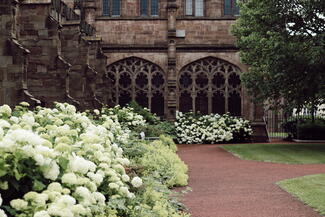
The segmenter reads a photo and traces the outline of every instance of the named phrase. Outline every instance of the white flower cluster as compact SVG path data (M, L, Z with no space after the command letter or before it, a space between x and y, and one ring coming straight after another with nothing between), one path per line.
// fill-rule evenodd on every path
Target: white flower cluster
M180 143L189 144L199 144L210 143L227 142L233 140L241 140L248 139L252 133L252 130L250 126L248 121L241 118L236 117L232 117L226 114L226 115L211 114L209 115L198 115L191 112L187 113L177 112L175 125L176 129L177 139Z
M114 115L120 123L125 127L123 128L133 129L138 126L145 126L146 124L146 120L140 115L136 113L132 107L124 107L116 106L113 108L104 108L102 109L102 113L108 114L109 116L114 118Z
M0 168L1 172L18 179L26 175L31 169L35 174L29 177L34 183L34 187L38 189L27 193L22 198L11 200L9 205L24 216L45 217L54 216L70 217L79 216L101 216L107 207L108 198L120 197L130 200L135 198L135 194L130 191L130 187L139 187L143 184L141 178L137 177L131 178L126 172L125 167L129 165L131 161L123 156L123 150L116 144L127 141L128 136L117 121L106 115L101 116L103 124L97 124L83 113L76 112L76 108L71 105L58 103L55 109L37 107L36 112L26 111L20 111L19 115L13 116L10 107L5 105L0 107L0 114L5 114L7 118L0 119L0 155L7 159L15 159ZM0 178L0 189L8 188L8 183ZM21 162L34 162L32 169ZM0 217L5 216L4 210L0 210ZM19 167L20 171L13 169ZM0 194L0 207L2 202ZM104 190L100 192L99 187Z

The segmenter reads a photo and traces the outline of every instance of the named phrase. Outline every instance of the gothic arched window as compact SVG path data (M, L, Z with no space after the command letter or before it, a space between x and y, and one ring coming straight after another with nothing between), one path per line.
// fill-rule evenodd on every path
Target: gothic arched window
M127 104L132 101L136 101L140 105L148 108L154 113L160 116L163 116L165 112L166 80L166 77L162 69L157 65L146 60L135 57L131 57L126 59L121 60L110 65L107 68L108 77L112 80L112 94L114 103L123 106Z
M235 116L241 116L241 102L242 98L241 87L240 72L239 68L225 61L212 57L208 57L191 63L184 67L180 72L178 78L178 96L179 110L183 112L187 112L191 110L195 112L199 112L203 114L216 113L223 114L227 112Z

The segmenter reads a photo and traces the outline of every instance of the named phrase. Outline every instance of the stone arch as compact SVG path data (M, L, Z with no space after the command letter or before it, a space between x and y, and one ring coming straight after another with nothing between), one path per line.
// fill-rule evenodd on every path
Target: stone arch
M178 109L181 111L186 112L191 110L195 112L199 112L205 114L214 113L223 114L227 112L238 117L242 115L242 90L240 76L240 69L236 66L224 60L213 57L206 57L187 64L179 72L177 80L178 92Z
M163 70L156 64L144 59L136 57L129 57L113 63L107 66L107 74L111 81L111 91L113 103L123 106L131 101L135 101L142 106L150 109L154 113L160 116L163 116L165 112L166 90L166 76Z

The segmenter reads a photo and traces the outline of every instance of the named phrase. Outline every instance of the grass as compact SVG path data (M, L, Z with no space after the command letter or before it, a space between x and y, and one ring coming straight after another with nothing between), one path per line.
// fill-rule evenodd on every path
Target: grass
M284 138L288 137L288 133L282 132L269 132L268 135L269 133L269 137L277 137Z
M312 175L300 177L292 179L284 180L277 183L280 187L294 196L298 198L306 204L313 208L321 214L324 215L325 213L325 174L319 174L317 175Z
M321 164L325 163L325 144L240 144L238 145L228 145L222 146L222 148L232 153L236 156L242 159L247 160L251 160L258 161L279 163L296 164Z

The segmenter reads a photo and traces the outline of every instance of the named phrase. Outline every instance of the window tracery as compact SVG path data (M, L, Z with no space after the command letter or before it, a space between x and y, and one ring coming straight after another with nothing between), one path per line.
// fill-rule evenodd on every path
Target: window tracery
M160 116L163 116L165 112L165 104L166 82L166 78L164 73L161 68L157 65L143 59L135 57L129 57L131 58L124 59L112 64L107 67L107 73L112 82L112 94L114 103L123 106L127 104L132 101L136 101L140 105L148 108L153 112Z
M241 89L240 72L239 68L225 61L212 57L208 57L191 63L184 67L180 72L178 79L178 96L179 110L185 112L190 111L199 112L203 114L214 113L224 114L224 113L228 112L236 116L241 116L241 102L242 96Z

